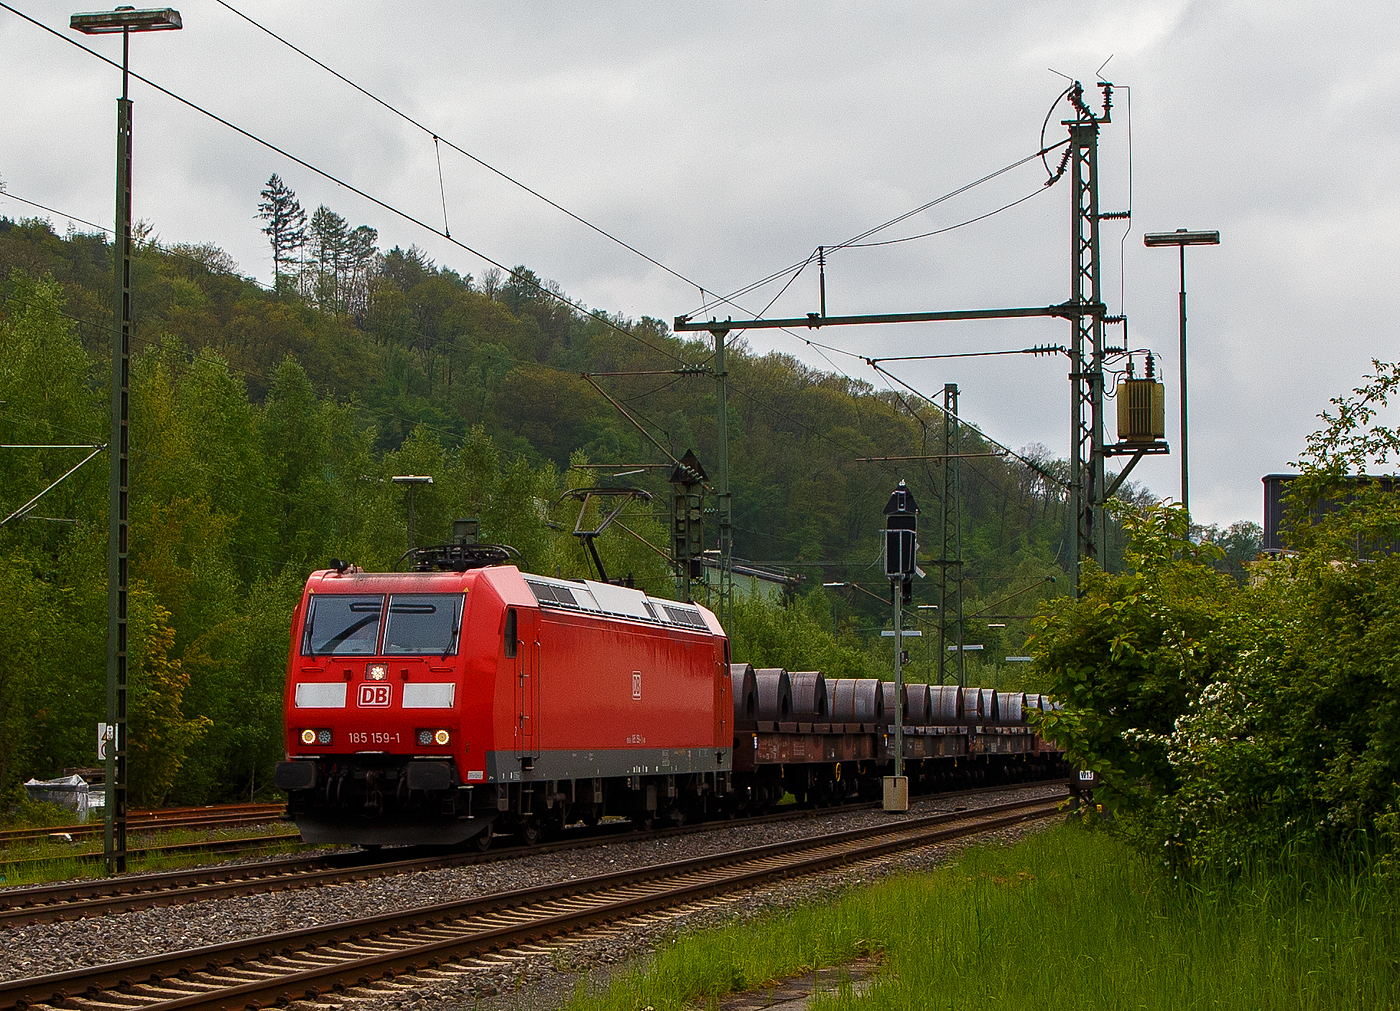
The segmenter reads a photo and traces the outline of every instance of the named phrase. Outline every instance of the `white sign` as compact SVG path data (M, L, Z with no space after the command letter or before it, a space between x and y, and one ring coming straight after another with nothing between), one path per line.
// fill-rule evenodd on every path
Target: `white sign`
M107 758L107 744L113 738L115 731L115 725L110 726L104 722L97 723L97 758L99 762L105 762Z
M1085 770L1079 770L1079 781L1093 781L1095 777L1095 773L1093 771Z

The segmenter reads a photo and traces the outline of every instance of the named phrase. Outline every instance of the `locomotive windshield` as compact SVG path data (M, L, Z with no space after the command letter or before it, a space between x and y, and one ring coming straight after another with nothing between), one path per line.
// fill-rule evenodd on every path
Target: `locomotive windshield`
M390 598L382 653L386 655L415 654L438 654L445 656L457 653L464 598L459 594L394 594Z
M351 595L321 594L312 596L306 620L302 649L303 655L374 655L378 643L381 617L384 601L383 595Z

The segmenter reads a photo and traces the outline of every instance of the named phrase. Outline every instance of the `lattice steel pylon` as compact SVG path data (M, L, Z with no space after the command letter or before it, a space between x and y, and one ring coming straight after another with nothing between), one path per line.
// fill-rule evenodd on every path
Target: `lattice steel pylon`
M1071 278L1070 305L1079 310L1070 317L1071 445L1070 514L1074 529L1075 556L1070 570L1072 593L1077 593L1080 563L1087 559L1102 560L1106 552L1103 395L1104 391L1104 309L1101 292L1098 165L1099 126L1110 121L1112 86L1106 82L1098 83L1103 92L1103 112L1096 116L1084 102L1082 86L1076 81L1068 94L1077 116L1064 122L1070 134L1071 230Z

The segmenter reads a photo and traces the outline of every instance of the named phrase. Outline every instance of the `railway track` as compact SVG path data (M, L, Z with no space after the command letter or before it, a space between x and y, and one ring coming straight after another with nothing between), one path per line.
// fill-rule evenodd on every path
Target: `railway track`
M665 838L713 830L731 823L714 821L676 828L659 829L642 836L626 824L532 846L510 846L483 852L417 852L396 860L364 852L295 856L235 865L124 875L109 879L20 888L0 892L0 928L116 914L132 910L261 893L307 888L414 872L496 861L525 855L604 845L622 840ZM871 809L879 805L869 804L823 809L794 811L743 819L745 825L818 817L828 814ZM1016 788L1007 785L937 794L936 799L949 800ZM1024 786L1060 786L1069 780L1049 780Z
M141 810L128 812L127 832L133 834L181 828L191 829L236 827L282 820L285 814L285 804L235 804L231 805ZM80 825L5 830L0 832L0 848L16 843L45 841L61 835L76 838L101 835L105 829L100 819Z
M0 984L0 1009L43 1007L72 1009L127 1008L157 1011L237 1009L267 1006L367 985L399 975L460 965L479 955L753 887L778 879L807 875L901 851L986 832L1057 813L1059 797L1041 797L757 847L225 943L207 947Z
M212 838L190 842L129 846L126 851L129 857L199 853L222 854L238 853L261 849L289 842L302 846L299 834L294 831L234 838ZM55 863L59 861L74 861L82 863L96 863L105 859L102 851L84 852L64 852L58 851L42 856L12 858L0 855L0 872Z

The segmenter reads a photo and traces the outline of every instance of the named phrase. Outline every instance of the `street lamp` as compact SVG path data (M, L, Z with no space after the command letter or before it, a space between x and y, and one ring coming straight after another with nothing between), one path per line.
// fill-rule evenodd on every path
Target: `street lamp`
M418 486L423 485L433 485L433 480L432 476L416 475L402 475L391 477L391 483L408 485L408 501L407 505L408 521L407 531L408 547L410 551L414 548L415 511L415 497Z
M933 671L932 656L932 638L929 618L933 615L919 615L925 627L925 678L930 677ZM921 604L916 606L917 610L922 612L939 611L940 605ZM943 645L941 632L942 628L940 622L939 650L941 655ZM940 687L942 682L940 675Z
M1189 517L1187 418L1187 304L1184 274L1184 250L1187 245L1219 245L1221 234L1217 231L1188 230L1183 228L1170 232L1144 234L1144 244L1148 247L1175 246L1179 249L1180 275L1179 310L1180 414L1181 494L1181 502Z
M833 635L835 640L839 642L839 613L837 607L837 601L833 601ZM849 582L825 582L822 584L824 588L840 588L850 586Z
M111 409L109 448L107 699L106 709L108 742L105 749L104 858L108 874L126 871L126 787L128 519L129 461L129 366L131 323L131 146L132 104L128 96L129 33L180 29L183 25L178 11L170 8L141 10L122 6L113 11L74 14L69 27L88 35L121 33L123 40L122 65L122 93L118 101L115 229L114 234L114 322L112 346Z

